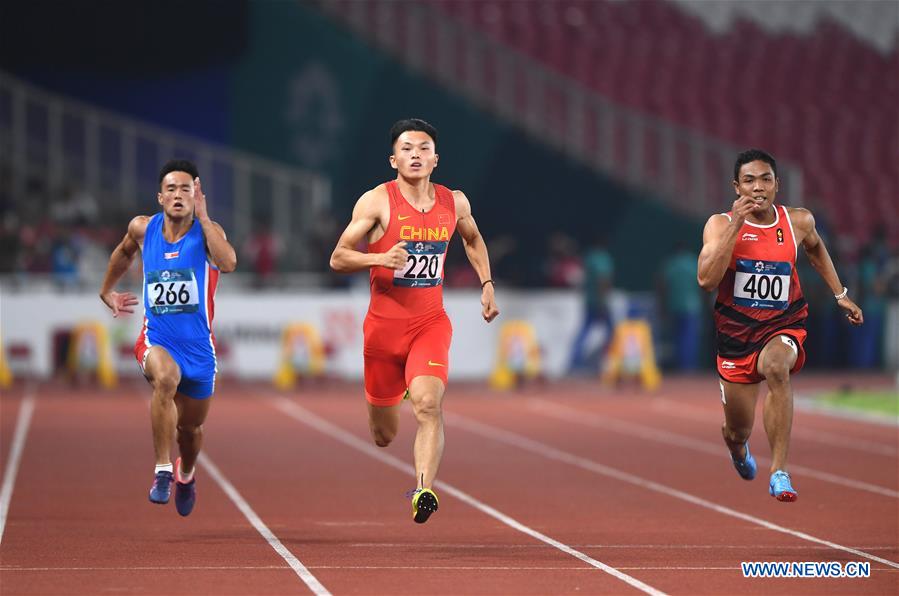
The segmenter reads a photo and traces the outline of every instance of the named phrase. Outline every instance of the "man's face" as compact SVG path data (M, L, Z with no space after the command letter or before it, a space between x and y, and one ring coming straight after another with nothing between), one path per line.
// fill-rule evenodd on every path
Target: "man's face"
M427 133L420 131L406 131L399 136L394 144L394 152L390 157L390 165L395 169L405 178L410 179L428 178L437 164L439 156L437 155L434 141Z
M776 194L778 190L778 181L769 163L760 160L756 160L742 165L739 171L738 180L734 181L735 192L739 196L748 196L753 198L756 203L752 213L760 215L767 213L774 203Z
M179 219L191 216L194 212L194 184L191 175L185 172L175 171L167 174L161 184L161 189L158 195L158 201L166 215L173 219Z

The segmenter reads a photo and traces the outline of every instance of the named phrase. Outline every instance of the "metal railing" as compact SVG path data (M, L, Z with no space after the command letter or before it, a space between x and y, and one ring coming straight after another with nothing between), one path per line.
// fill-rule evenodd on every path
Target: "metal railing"
M234 246L239 247L253 231L254 225L264 225L285 241L286 251L282 258L294 272L321 270L320 264L312 262L312 251L304 244L319 220L318 215L330 211L331 181L326 177L230 148L209 143L42 90L0 71L0 166L4 171L0 178L0 190L15 210L25 209L35 188L47 195L61 192L64 187L73 185L93 195L103 213L151 213L157 211L158 169L170 158L190 159L197 164L209 202L211 215L224 226Z
M637 189L648 191L676 210L703 217L729 207L734 196L731 183L733 162L742 148L639 111L616 104L573 79L546 67L536 60L495 41L473 27L466 26L428 4L404 0L318 0L322 10L413 69L464 95L470 102L503 118L577 161ZM778 164L782 191L794 205L802 205L803 183L801 168L789 163ZM403 30L396 30L399 23L405 23Z

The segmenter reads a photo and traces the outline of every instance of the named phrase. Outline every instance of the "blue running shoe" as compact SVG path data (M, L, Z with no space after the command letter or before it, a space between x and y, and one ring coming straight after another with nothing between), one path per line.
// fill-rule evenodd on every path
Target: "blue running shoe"
M196 499L196 478L195 476L187 483L182 482L181 471L181 459L176 460L175 469L177 475L175 485L175 502L176 508L179 514L186 517L192 512Z
M154 503L159 504L167 504L170 498L171 492L171 485L173 481L173 476L172 472L165 471L161 471L156 473L154 481L149 494L149 500Z
M771 475L769 487L769 493L779 501L788 502L793 502L797 500L798 494L796 490L792 487L790 475L786 472L782 470L777 470Z
M194 478L188 483L175 482L175 503L178 513L182 516L187 516L192 512L196 499L196 478Z
M745 456L743 460L738 460L736 456L731 452L731 458L734 466L741 478L748 480L752 480L756 476L757 470L756 462L749 449L748 441L744 444L745 452Z

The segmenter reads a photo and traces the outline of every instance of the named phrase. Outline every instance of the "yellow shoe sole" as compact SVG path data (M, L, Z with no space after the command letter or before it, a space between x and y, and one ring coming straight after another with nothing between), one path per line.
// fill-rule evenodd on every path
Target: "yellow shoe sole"
M428 520L432 513L436 512L439 506L439 502L436 494L430 489L421 489L415 493L412 499L412 504L413 520L417 523L424 523Z

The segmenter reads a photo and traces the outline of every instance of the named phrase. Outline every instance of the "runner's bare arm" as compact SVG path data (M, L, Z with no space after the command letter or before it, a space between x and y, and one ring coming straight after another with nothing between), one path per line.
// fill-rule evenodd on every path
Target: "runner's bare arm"
M703 233L703 246L698 259L697 280L700 286L707 291L712 291L718 287L730 263L736 241L741 225L737 225L722 214L717 214L710 217L705 226Z
M489 323L499 315L495 300L493 283L484 283L491 279L488 250L471 212L470 202L462 191L453 191L457 219L456 228L463 240L464 247L469 261L477 274L482 285L482 317Z
M398 243L385 253L364 253L354 248L377 226L386 227L383 223L384 210L389 208L386 203L386 196L379 187L363 194L357 202L354 208L351 221L340 237L330 259L330 266L335 272L350 273L376 266L382 266L397 270L407 263L408 254L405 248L405 240Z
M747 217L756 206L756 202L751 196L741 195L733 203L730 217L723 214L716 214L709 218L703 233L703 247L699 257L697 279L700 286L707 291L712 291L719 285L730 263L737 237Z
M810 263L821 276L835 296L843 293L843 286L835 267L823 241L817 232L813 214L805 208L789 208L789 213L797 238L805 251ZM837 301L852 325L861 325L863 321L863 314L860 308L847 295Z
M129 268L135 256L141 248L149 220L149 216L137 216L130 221L126 234L111 255L106 272L99 294L101 299L113 312L113 316L117 317L120 312L133 313L133 307L139 303L136 296L129 292L120 293L111 290Z
M218 223L207 218L200 221L206 243L207 253L215 266L223 273L228 273L232 272L236 269L237 259L235 250L229 242L223 229Z
M207 253L215 266L223 273L228 273L235 270L237 262L236 252L229 242L223 229L219 224L211 220L208 214L206 197L202 190L200 178L196 177L194 181L195 214L201 225L206 243Z

